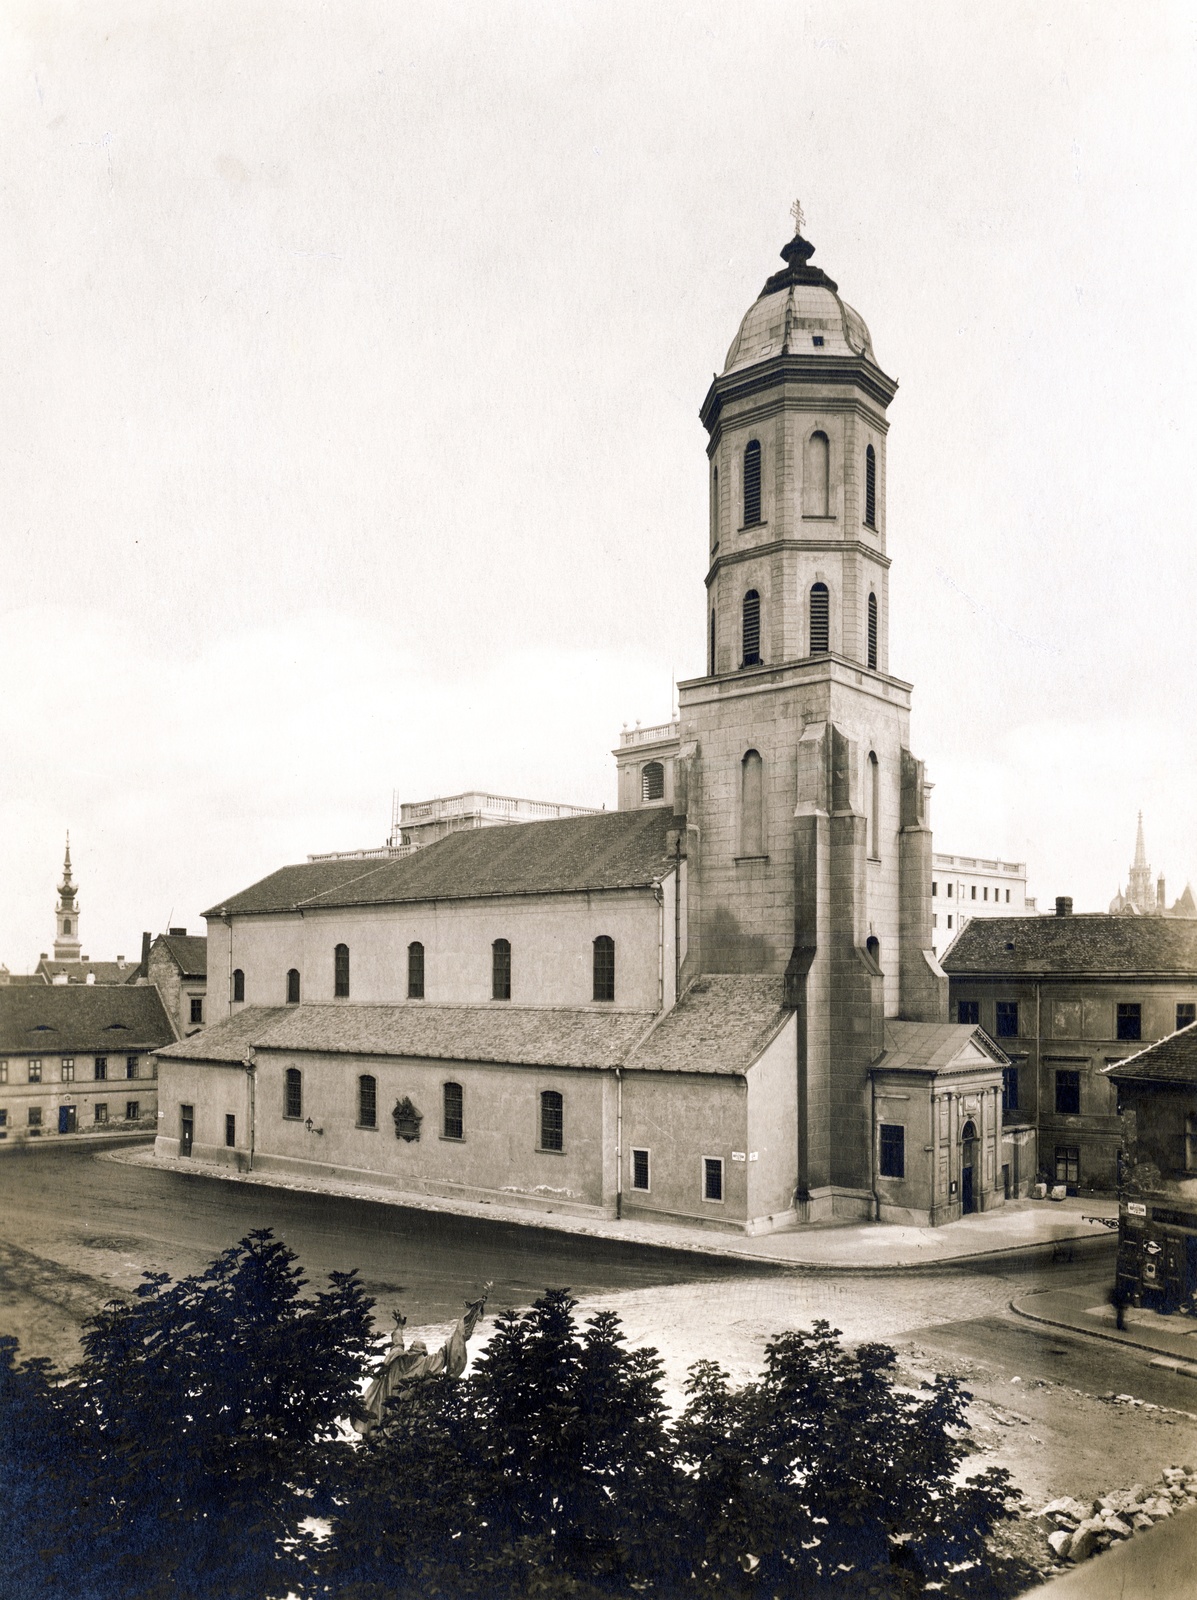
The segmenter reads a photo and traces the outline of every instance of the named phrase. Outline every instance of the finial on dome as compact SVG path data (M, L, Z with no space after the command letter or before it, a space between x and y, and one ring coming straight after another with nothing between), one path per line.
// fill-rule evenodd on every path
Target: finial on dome
M800 200L796 199L790 209L790 214L795 222L794 233L796 237L801 235L806 220Z

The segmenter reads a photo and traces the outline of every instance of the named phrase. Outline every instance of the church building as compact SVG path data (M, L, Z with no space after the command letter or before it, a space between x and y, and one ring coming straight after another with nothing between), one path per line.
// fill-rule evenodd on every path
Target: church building
M624 736L616 753L619 810L450 832L425 845L285 867L208 911L208 1028L159 1052L160 1151L233 1165L373 1181L404 1192L757 1231L841 1217L938 1223L1003 1199L1002 1052L979 1027L948 1022L947 981L933 954L928 784L908 738L912 686L889 673L886 459L889 407L898 387L877 362L868 330L797 233L745 316L702 406L710 501L704 674L680 684L677 721Z

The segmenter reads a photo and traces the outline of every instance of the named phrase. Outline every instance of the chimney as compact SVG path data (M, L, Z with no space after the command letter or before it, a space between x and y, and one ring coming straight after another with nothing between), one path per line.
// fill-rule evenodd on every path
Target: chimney
M148 966L151 943L151 933L145 930L142 935L141 956L139 967L139 977L144 981L148 981Z
M1073 915L1073 902L1071 897L1067 896L1057 896L1055 903L1055 915L1058 917L1067 917Z

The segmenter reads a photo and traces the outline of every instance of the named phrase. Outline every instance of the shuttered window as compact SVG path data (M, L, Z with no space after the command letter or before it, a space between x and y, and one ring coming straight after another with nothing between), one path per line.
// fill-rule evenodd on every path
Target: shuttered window
M615 942L610 936L597 936L593 943L593 997L595 1001L615 1001Z
M743 600L742 615L742 665L746 667L760 664L760 594L754 589L747 592Z
M813 585L810 594L810 655L829 653L829 591L824 583L819 582Z
M877 612L877 601L875 592L870 592L868 599L867 622L867 663L870 669L877 669L877 633L878 629Z
M761 446L757 440L751 440L746 447L744 457L744 525L749 526L761 522Z
M664 795L664 769L661 762L649 762L643 767L641 776L642 801L652 801L662 799Z
M865 524L871 528L876 528L876 458L874 448L870 445L866 448L865 467Z

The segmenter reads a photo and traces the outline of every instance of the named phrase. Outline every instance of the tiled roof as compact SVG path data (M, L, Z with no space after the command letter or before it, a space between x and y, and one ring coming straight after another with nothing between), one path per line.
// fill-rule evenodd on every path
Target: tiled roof
M1197 975L1197 921L1097 913L1061 917L973 918L941 960L949 976L990 974L1154 976Z
M1101 1070L1115 1081L1130 1080L1197 1085L1197 1023L1191 1025L1161 1040L1138 1053Z
M135 977L139 967L139 962L93 961L62 961L44 959L39 962L37 971L44 974L48 982L53 983L56 977L61 980L64 974L70 984L86 984L90 976L93 983L103 985L116 985L128 983Z
M984 1056L999 1065L1008 1065L1008 1056L976 1025L945 1022L921 1022L887 1018L884 1025L885 1055L874 1065L885 1070L903 1070L942 1071L956 1063L972 1044Z
M573 1067L607 1068L619 1064L652 1022L651 1014L622 1011L518 1007L509 1003L450 1006L418 1002L401 1005L303 1005L280 1008L250 1008L160 1052L163 1058L205 1061L240 1061L250 1046L258 1049Z
M753 975L705 975L695 980L675 1006L630 1054L625 1063L628 1070L723 1074L742 1074L754 1063L793 1013L782 1006L783 978Z
M667 809L654 808L466 830L452 833L407 857L381 860L338 860L285 867L207 911L206 917L447 899L578 892L646 887L671 868L665 834L676 824Z
M136 1053L155 1049L175 1038L156 988L146 985L69 985L0 987L0 1054Z
M155 946L166 949L184 978L206 978L207 936L160 935L154 942Z

